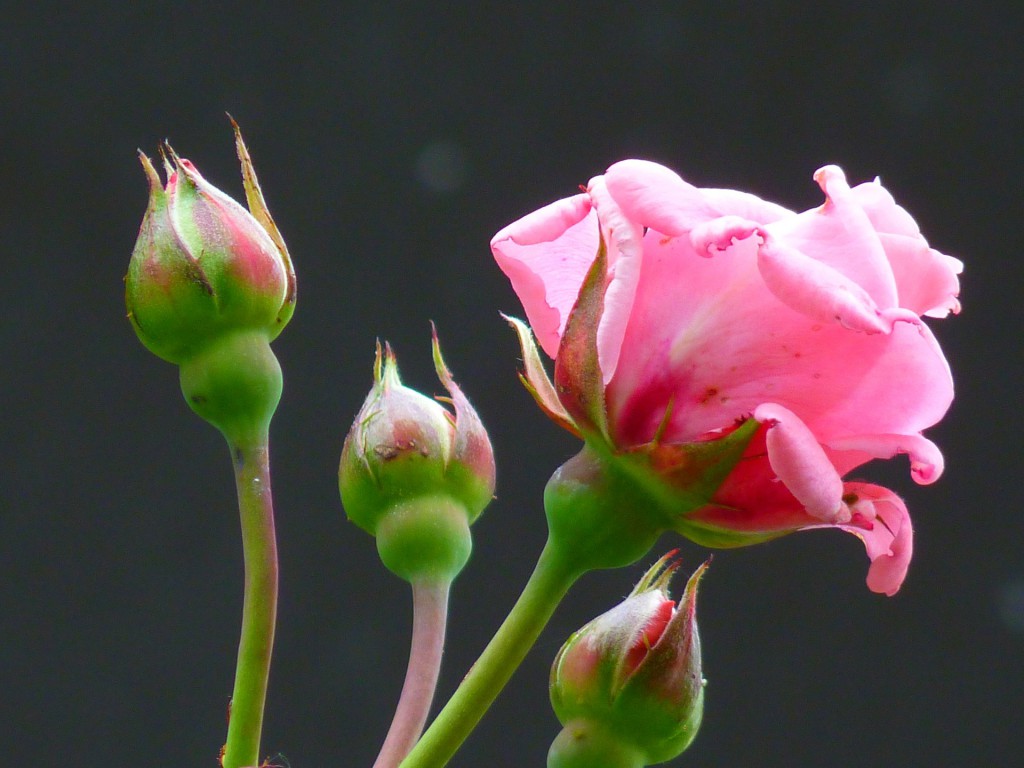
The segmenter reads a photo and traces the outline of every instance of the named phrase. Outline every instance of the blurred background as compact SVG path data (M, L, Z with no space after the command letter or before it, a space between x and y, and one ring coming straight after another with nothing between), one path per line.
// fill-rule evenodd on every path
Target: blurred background
M1018 752L1024 691L1024 497L1021 482L1022 175L1023 11L986 13L981 6L778 2L508 3L441 4L381 1L308 4L301 13L282 3L23 5L0 25L0 224L3 258L0 394L0 762L18 766L216 766L231 685L241 601L241 558L231 466L221 436L187 410L174 368L144 351L124 317L122 280L146 204L146 184L135 154L167 138L215 184L242 198L227 111L242 125L269 203L298 266L299 308L275 347L286 373L285 395L273 427L274 479L281 553L282 607L263 749L299 768L372 764L402 684L410 621L408 588L379 565L372 540L343 519L334 475L343 438L370 384L375 338L391 340L408 384L436 393L428 320L437 322L448 362L491 430L499 467L498 498L474 528L475 556L454 589L449 647L439 693L446 698L511 606L545 539L540 493L551 471L577 450L576 441L546 420L517 382L518 344L498 313L522 314L516 297L488 253L489 237L512 219L575 190L618 158L641 157L666 163L697 185L741 188L799 210L822 201L810 174L825 162L841 164L853 183L880 176L935 247L964 259L963 315L932 324L954 368L959 396L945 421L928 433L945 451L948 472L934 487L915 487L902 460L866 473L906 495L917 530L915 559L903 590L890 600L864 587L867 560L856 538L820 531L717 555L700 597L708 690L704 729L679 766L1003 766ZM626 595L644 566L586 576L453 765L540 766L558 726L547 704L547 668L567 634ZM683 542L687 568L707 553ZM650 558L681 543L668 536Z

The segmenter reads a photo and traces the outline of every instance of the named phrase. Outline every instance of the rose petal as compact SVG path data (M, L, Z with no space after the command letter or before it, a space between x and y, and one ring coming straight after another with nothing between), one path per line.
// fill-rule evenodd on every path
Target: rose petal
M911 473L917 483L928 484L936 481L942 474L944 467L944 460L940 450L932 441L919 434L882 434L880 435L860 435L835 439L828 444L829 448L837 451L864 454L860 460L854 459L854 467L870 459L889 459L898 454L908 454L911 462Z
M498 232L491 241L491 249L499 266L510 280L521 302L540 345L549 356L555 357L568 315L575 302L584 277L597 252L599 233L596 214L592 212L589 195L581 194L551 204L522 218Z
M920 321L914 312L897 308L881 310L865 289L859 284L828 264L805 254L790 245L787 241L764 230L764 244L758 249L758 266L766 285L784 303L810 317L825 321L837 321L846 328L869 333L889 333L895 322L902 321L916 324Z
M862 483L846 483L845 493L858 498L851 506L854 515L850 524L837 526L862 540L871 563L867 577L867 585L872 591L892 596L899 590L905 578L913 552L913 531L911 521L904 502L890 490L879 486Z
M757 222L763 225L795 215L793 211L771 202L763 200L755 195L745 192L730 189L700 188L701 193L720 216L733 215Z
M900 306L908 308L919 314L942 318L951 313L959 313L960 305L957 299L959 292L959 281L957 276L962 272L963 264L959 260L931 249L922 237L913 238L902 235L880 234L880 240L892 266L898 288Z
M626 216L615 199L609 194L603 176L592 179L588 188L592 202L604 232L608 249L609 280L604 297L604 306L597 332L598 359L605 385L613 377L618 362L622 341L633 305L640 273L643 250L643 230L641 226Z
M920 237L920 229L911 215L894 201L893 197L882 185L877 177L875 180L857 185L850 190L851 199L862 207L874 228L879 232L914 237Z
M766 436L767 451L771 468L786 487L813 517L830 523L843 522L850 518L842 501L843 489L842 480L814 435L795 414L776 404L766 403L754 410L754 419L769 426Z
M656 163L640 160L627 160L612 165L603 176L609 192L629 219L670 236L679 236L685 234L697 224L710 218L716 218L719 214L704 196L701 190L687 183L672 171Z
M710 259L699 257L688 237L667 239L653 230L647 232L641 277L616 372L607 393L611 429L621 445L640 445L652 439L671 403L671 420L663 436L666 442L691 440L751 413L762 402L776 402L797 414L825 445L837 437L864 434L915 434L937 422L948 408L954 393L948 365L928 328L898 322L890 334L850 333L835 322L819 322L786 306L767 289L758 272L756 236L737 241Z

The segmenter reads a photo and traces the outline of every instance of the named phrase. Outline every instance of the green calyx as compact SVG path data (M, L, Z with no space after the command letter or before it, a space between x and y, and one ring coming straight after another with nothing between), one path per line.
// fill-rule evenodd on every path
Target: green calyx
M186 402L198 415L219 429L233 446L252 446L264 439L281 396L283 383L280 366L264 333L243 331L220 337L180 364L180 383Z
M676 530L701 543L700 532L687 519L688 514L707 504L740 460L757 428L757 423L752 418L719 439L677 445L653 443L623 452L618 451L597 436L588 439L582 451L555 471L545 490L545 507L553 545L570 561L577 563L582 570L617 567L632 564L644 556L663 531Z
M544 502L549 531L549 543L564 562L571 563L580 574L589 570L621 567L636 562L648 552L664 528L663 522L649 499L628 482L624 483L616 473L607 471L609 467L592 452L585 449L557 469L545 487Z

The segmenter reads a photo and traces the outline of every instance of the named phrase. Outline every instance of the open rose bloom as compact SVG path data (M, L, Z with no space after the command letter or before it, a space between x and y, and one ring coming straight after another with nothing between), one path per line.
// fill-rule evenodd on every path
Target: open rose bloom
M834 525L861 538L871 559L868 588L891 595L900 588L912 553L912 528L904 502L889 489L842 478L869 460L908 454L913 477L920 483L934 482L943 470L942 453L921 432L943 418L954 390L947 361L922 316L941 317L957 310L959 261L930 248L911 217L876 180L850 189L840 168L828 165L813 176L826 196L822 206L799 214L740 191L695 188L663 165L628 159L591 180L585 192L549 205L506 227L492 239L492 252L517 293L541 348L556 360L554 385L546 378L528 331L521 326L527 386L550 417L613 455L645 455L652 470L667 464L666 483L677 485L692 449L743 435L742 455L697 503L680 504L665 525L709 546L741 546L798 530Z

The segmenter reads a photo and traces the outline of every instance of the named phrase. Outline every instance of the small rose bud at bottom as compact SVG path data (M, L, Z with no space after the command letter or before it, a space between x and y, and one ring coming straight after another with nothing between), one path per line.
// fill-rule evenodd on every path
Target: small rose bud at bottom
M671 552L652 565L626 599L579 630L563 645L552 667L550 690L553 709L565 728L551 749L558 761L549 760L549 766L655 765L675 758L690 746L699 728L703 711L704 685L701 673L701 654L695 614L697 585L708 564L701 566L688 581L678 606L668 595L669 580L678 566ZM585 755L606 755L605 762L586 762Z

